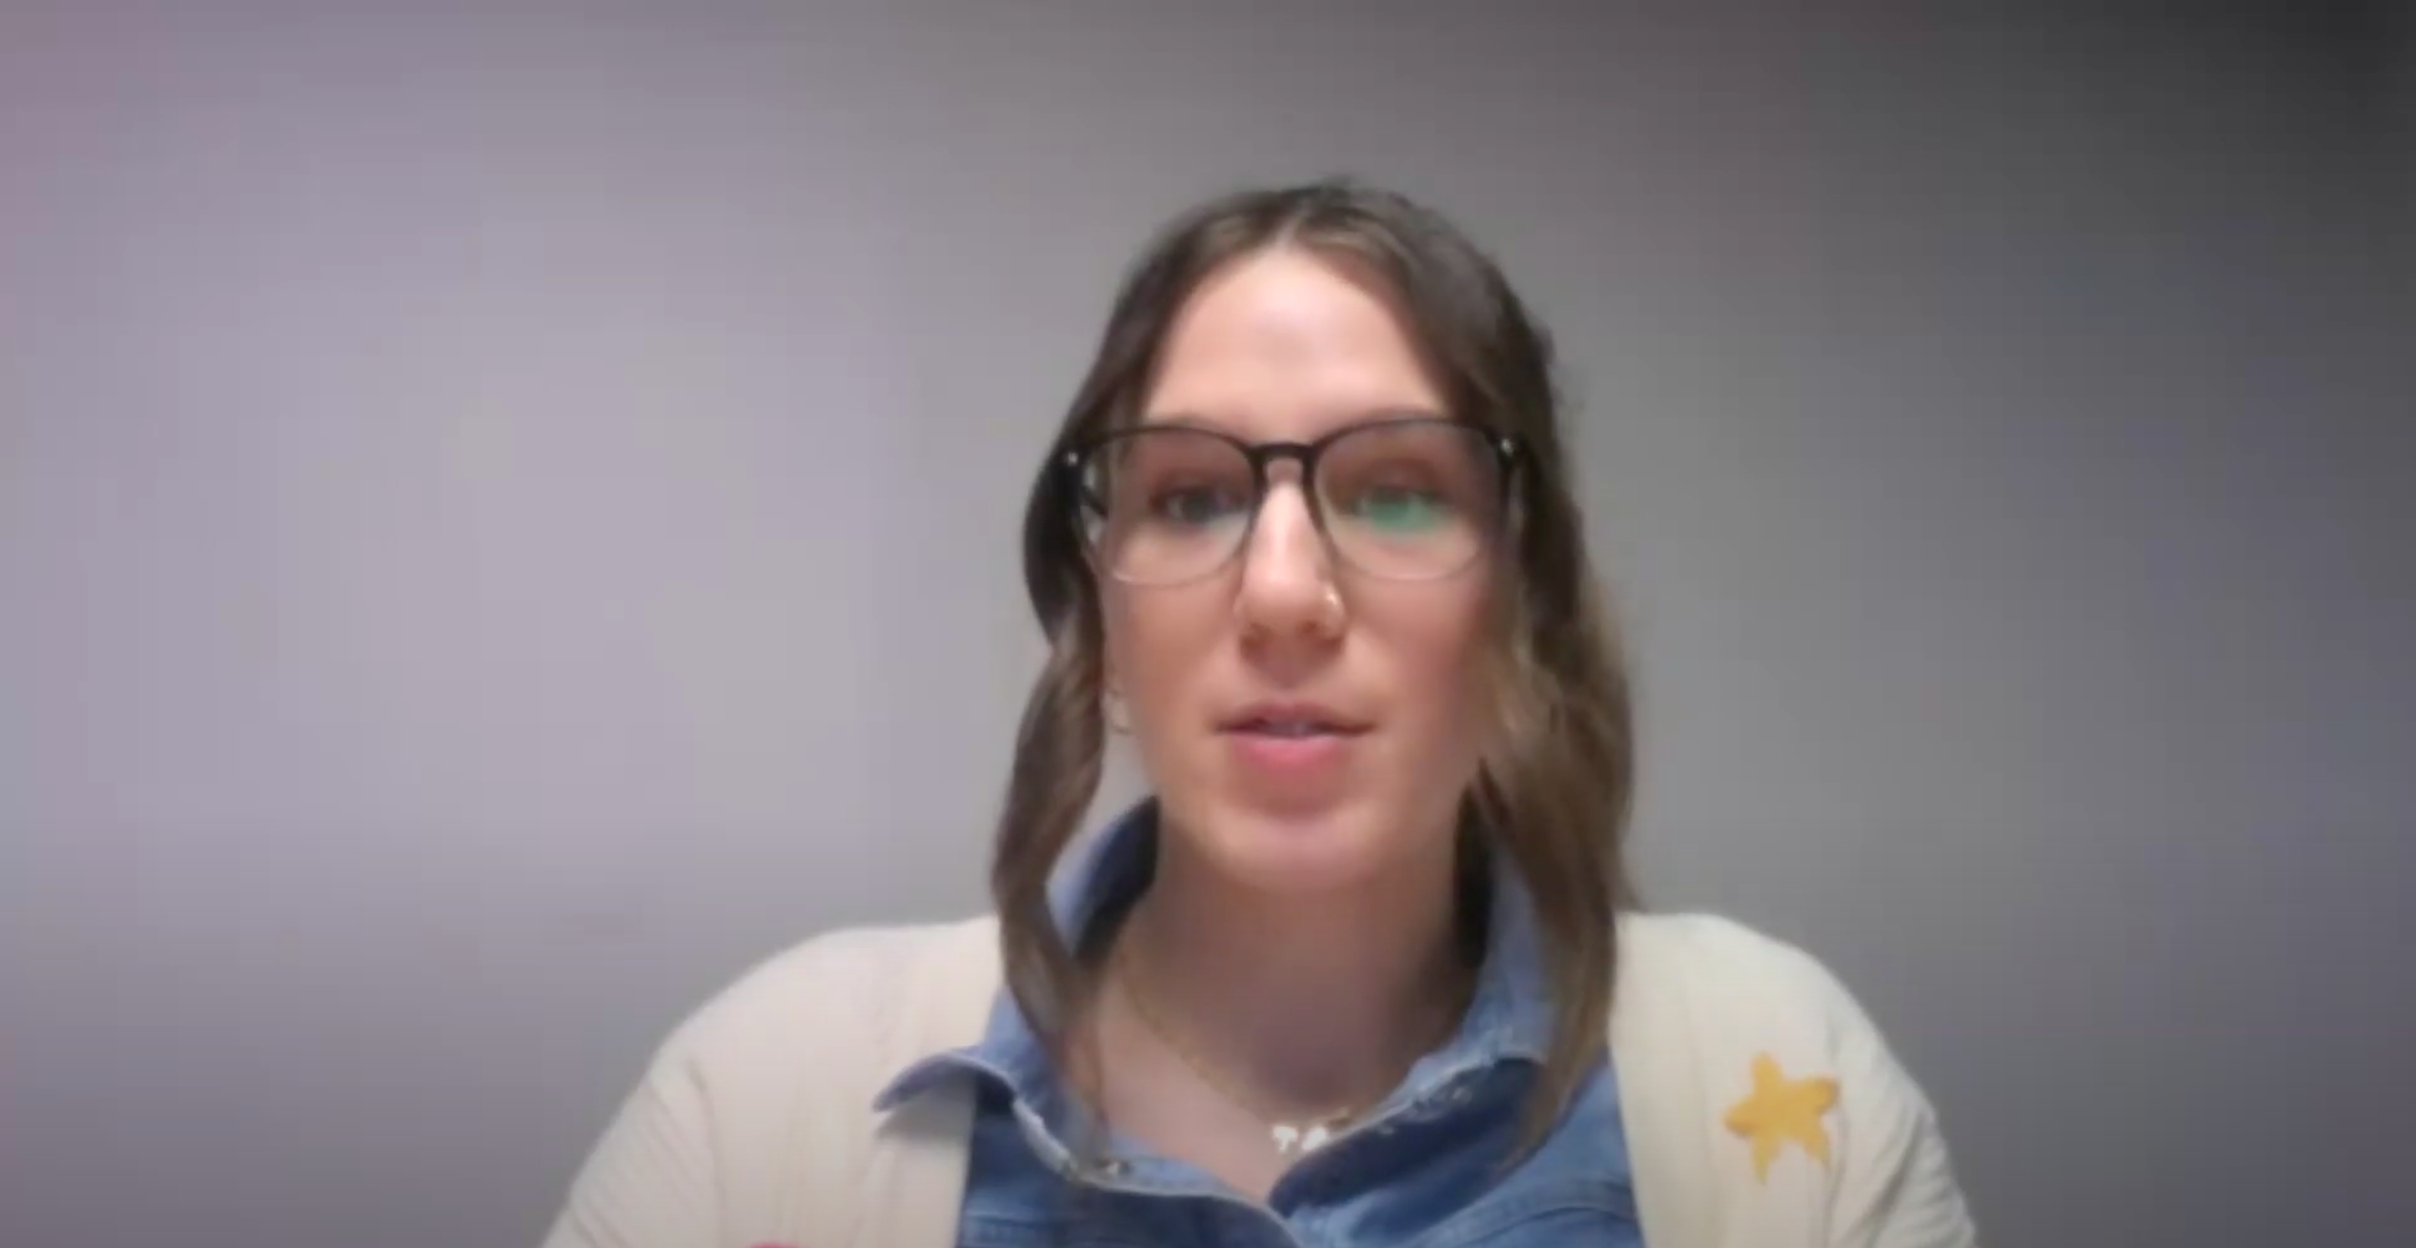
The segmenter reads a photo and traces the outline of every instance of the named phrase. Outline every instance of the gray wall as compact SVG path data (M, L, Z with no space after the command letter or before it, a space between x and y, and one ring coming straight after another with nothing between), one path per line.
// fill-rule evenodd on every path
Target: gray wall
M1235 184L1349 169L1441 204L1488 240L1556 327L1572 370L1591 523L1639 646L1647 744L1637 854L1658 903L1724 910L1813 947L1853 983L1940 1104L1979 1215L2000 1245L2369 1243L2416 1165L2410 743L2416 736L2405 276L2410 86L2355 21L1619 20L1573 4L1178 14L1166 5L9 4L0 14L0 1244L529 1244L649 1048L683 1011L755 958L819 928L971 910L1019 699L1036 659L1007 526L1130 250L1168 212Z

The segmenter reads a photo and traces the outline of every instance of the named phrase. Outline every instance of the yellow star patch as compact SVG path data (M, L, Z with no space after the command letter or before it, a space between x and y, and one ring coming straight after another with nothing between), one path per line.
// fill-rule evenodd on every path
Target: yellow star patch
M1799 1144L1806 1153L1825 1166L1829 1161L1829 1140L1821 1121L1823 1114L1837 1102L1838 1081L1825 1076L1788 1080L1775 1058L1765 1053L1757 1055L1752 1064L1753 1092L1728 1110L1723 1122L1732 1132L1751 1141L1757 1180L1766 1181L1769 1166L1789 1140Z

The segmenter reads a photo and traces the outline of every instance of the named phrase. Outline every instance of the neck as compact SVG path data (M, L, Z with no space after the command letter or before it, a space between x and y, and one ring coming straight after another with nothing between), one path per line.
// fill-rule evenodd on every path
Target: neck
M1175 1045L1270 1112L1305 1115L1363 1111L1387 1093L1411 1064L1455 1025L1473 975L1459 941L1456 871L1448 839L1441 853L1338 895L1273 896L1238 886L1180 848L1178 837L1162 841L1155 877L1116 942L1125 986Z

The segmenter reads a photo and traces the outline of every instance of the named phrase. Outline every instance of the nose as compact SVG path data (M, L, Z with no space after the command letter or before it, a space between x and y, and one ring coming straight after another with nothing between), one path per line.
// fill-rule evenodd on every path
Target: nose
M1234 612L1249 636L1333 636L1343 624L1330 554L1298 480L1271 481L1248 540Z

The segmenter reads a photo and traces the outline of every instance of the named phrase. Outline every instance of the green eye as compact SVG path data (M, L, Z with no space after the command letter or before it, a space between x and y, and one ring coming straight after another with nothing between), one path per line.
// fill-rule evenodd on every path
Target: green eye
M1369 522L1374 527L1397 532L1415 532L1434 527L1446 518L1447 508L1441 499L1429 492L1403 487L1375 487L1360 495L1351 509L1354 515Z

